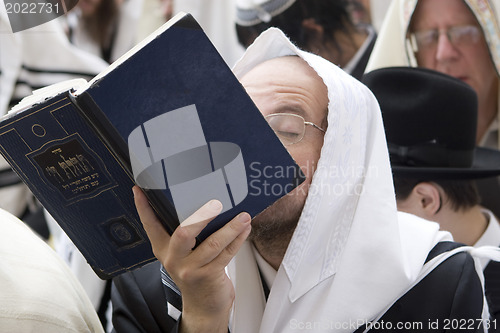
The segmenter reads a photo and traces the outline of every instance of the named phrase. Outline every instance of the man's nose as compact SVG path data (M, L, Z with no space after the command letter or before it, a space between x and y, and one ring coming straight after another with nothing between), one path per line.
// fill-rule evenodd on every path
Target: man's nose
M436 60L439 62L446 62L458 58L460 53L456 46L452 44L447 34L445 33L440 33L437 44L436 55Z

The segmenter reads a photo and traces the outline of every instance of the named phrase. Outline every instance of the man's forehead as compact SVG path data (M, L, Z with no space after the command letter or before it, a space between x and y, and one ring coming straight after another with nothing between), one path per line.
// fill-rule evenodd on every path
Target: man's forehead
M328 107L328 90L323 80L313 68L304 60L298 56L284 56L265 61L256 66L242 77L240 81L254 101L259 101L259 108L264 114L277 113L295 113L301 115L310 120L321 121L326 117L326 110Z
M273 76L270 74L280 73L283 75L295 75L308 74L310 75L315 73L314 69L311 68L308 63L298 56L285 56L281 57L278 57L267 60L257 65L247 72L241 79L242 82L249 76L257 75L261 75L261 78L269 77Z
M437 3L434 3L435 0L419 0L416 5L414 13L411 17L411 21L410 23L414 25L418 23L431 23L436 20L440 23L443 19L443 16L438 13L433 6ZM452 12L452 15L447 16L448 19L459 22L464 20L467 21L476 22L474 15L467 5L463 0L449 0L443 3L448 7L448 13Z

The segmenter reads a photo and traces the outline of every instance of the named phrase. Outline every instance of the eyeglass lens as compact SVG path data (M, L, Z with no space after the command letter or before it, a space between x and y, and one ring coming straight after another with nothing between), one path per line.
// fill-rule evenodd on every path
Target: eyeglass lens
M304 136L305 129L305 125L304 120L301 116L292 114L274 114L265 117L271 127L277 135L284 145L294 144L302 140Z
M452 27L445 31L434 30L418 31L414 33L416 40L419 49L431 48L436 46L438 42L441 32L445 33L448 39L453 45L458 47L466 45L475 44L479 40L480 32L479 28L475 26L471 25L465 26L458 26Z

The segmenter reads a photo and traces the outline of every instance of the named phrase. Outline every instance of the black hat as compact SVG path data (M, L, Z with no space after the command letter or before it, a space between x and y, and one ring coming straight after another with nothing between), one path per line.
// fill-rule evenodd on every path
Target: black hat
M392 167L394 175L402 177L437 179L470 179L496 176L500 174L500 151L476 147L477 105L477 95L469 85L453 77L429 69L406 67L392 67L379 69L364 75L362 81L373 92L379 103L382 112Z

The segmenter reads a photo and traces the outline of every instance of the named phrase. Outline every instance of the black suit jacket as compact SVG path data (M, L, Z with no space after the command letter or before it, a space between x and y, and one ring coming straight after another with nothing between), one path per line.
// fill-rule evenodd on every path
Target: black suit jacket
M172 329L176 330L177 321L170 317L167 312L167 302L163 288L160 271L161 265L156 261L131 272L125 273L113 279L112 291L111 292L113 315L112 319L115 332L132 333L160 333L171 332Z
M472 257L467 253L458 253L445 261L436 268L411 290L396 302L379 321L387 324L381 329L371 329L376 332L399 331L406 329L398 327L398 323L409 325L413 323L421 323L421 328L415 326L405 331L431 332L478 332L482 331L481 315L483 306L483 294L479 278L476 273ZM113 323L116 333L155 332L177 332L177 322L168 315L166 306L168 293L164 292L160 276L160 265L157 261L139 269L122 275L114 279L112 292L113 312ZM461 245L450 242L441 242L430 252L428 260L438 254ZM434 329L433 323L437 323L439 329ZM392 329L388 329L387 322L392 324ZM464 322L469 325L456 327ZM363 326L355 332L363 332Z
M490 314L491 319L495 321L489 331L491 333L500 333L500 262L495 262L491 261L486 267L484 271L485 283L485 292L488 303Z

